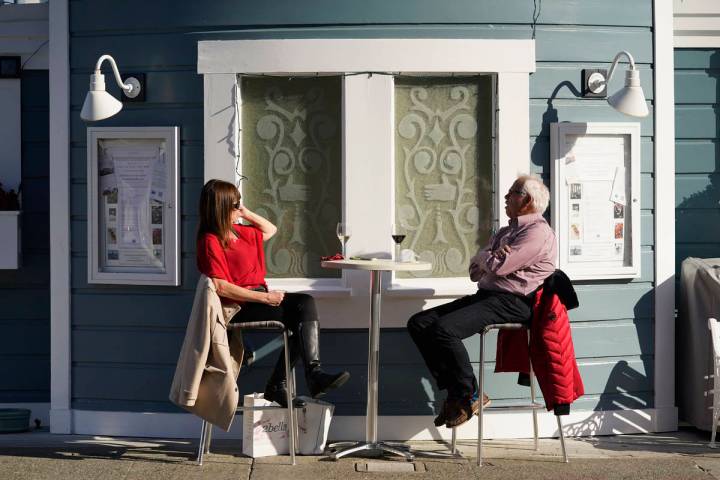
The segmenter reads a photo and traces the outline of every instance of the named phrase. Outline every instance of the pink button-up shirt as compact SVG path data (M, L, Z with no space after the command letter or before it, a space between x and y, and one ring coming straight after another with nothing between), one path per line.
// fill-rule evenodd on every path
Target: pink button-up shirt
M471 273L475 265L475 275L471 275L471 279L476 281L479 289L508 292L523 295L528 295L539 287L547 277L554 272L557 259L557 250L555 233L540 213L534 213L520 216L509 221L509 226L502 228L490 238L488 245L481 249L471 260ZM497 253L503 245L508 245L511 251L504 255Z

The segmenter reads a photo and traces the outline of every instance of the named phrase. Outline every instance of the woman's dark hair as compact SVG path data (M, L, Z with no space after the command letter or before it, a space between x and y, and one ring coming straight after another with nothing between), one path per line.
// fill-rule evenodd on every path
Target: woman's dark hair
M232 231L232 220L231 213L235 204L240 201L240 194L236 187L231 183L222 180L212 179L205 184L201 192L199 206L199 215L200 219L198 228L197 239L200 240L204 234L209 233L216 235L220 241L223 248L227 248L227 234Z

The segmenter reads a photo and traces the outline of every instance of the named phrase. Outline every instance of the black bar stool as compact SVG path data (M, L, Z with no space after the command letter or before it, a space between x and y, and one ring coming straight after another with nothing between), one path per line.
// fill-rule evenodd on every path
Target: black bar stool
M292 465L297 464L295 459L297 442L296 413L293 404L293 400L296 395L294 368L291 368L289 361L289 338L291 333L280 321L260 321L256 322L232 323L227 326L227 331L262 330L280 330L283 336L285 367L287 386L287 409L289 436L289 449ZM197 464L202 465L204 454L209 453L212 434L212 425L203 419L202 424L198 450ZM276 406L252 407L246 407L239 405L236 411L241 412L259 410L281 409L286 407Z

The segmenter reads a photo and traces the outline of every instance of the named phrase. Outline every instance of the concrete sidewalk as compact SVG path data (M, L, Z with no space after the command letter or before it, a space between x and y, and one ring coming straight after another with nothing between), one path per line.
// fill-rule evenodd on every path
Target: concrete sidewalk
M475 442L463 441L459 443L463 458L434 458L431 452L447 452L447 445L437 442L411 442L412 450L430 452L426 455L419 453L412 463L396 458L344 458L336 462L323 457L298 457L298 465L288 466L289 456L254 459L243 457L238 441L218 440L213 442L213 452L207 456L203 466L195 466L196 440L140 439L52 435L44 431L0 435L0 480L123 479L214 479L271 480L284 479L309 480L332 479L354 480L369 479L435 479L452 480L468 478L545 479L720 479L720 451L707 448L709 434L691 428L672 433L567 439L570 464L562 464L558 440L541 440L539 453L533 450L532 440L487 441L483 468L475 464Z

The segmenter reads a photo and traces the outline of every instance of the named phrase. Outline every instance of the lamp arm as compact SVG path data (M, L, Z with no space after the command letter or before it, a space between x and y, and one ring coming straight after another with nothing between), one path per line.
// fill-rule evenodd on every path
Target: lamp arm
M615 57L613 61L607 77L606 83L610 84L609 83L611 78L620 59L623 55L627 57L630 64L630 70L635 70L635 64L634 60L632 56L629 52L625 51L620 51Z
M108 60L112 68L116 82L120 88L127 92L132 91L133 87L131 84L125 84L122 80L117 66L115 61L112 56L105 54L98 59L96 64L95 71L96 74L100 74L101 65L103 61Z

